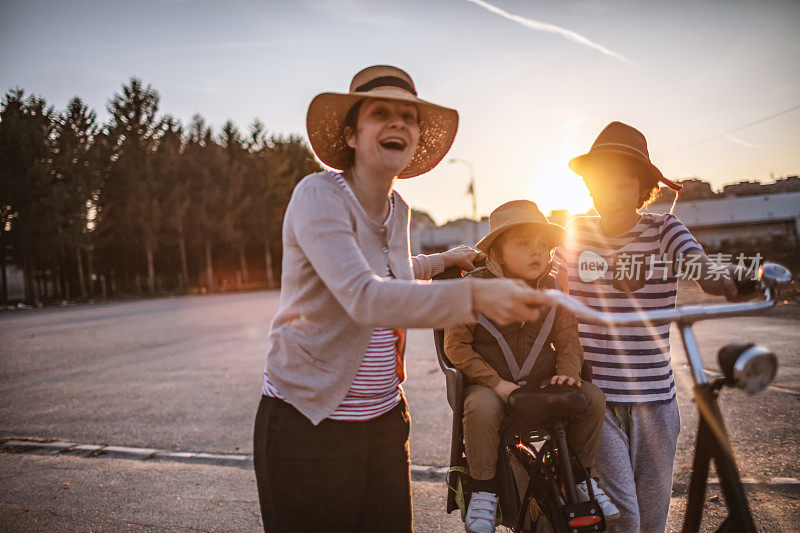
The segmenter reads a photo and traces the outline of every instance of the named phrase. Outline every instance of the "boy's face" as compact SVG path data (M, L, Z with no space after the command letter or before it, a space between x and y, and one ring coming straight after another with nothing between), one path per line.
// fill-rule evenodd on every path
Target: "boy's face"
M601 217L627 216L635 213L639 202L640 186L638 175L640 171L636 165L624 159L616 158L605 158L599 160L594 168L585 176L584 180L592 198L596 210Z
M502 265L505 275L510 278L517 278L527 280L534 280L542 275L550 261L550 245L540 234L540 230L534 226L528 225L523 225L509 229L503 237L497 252L492 254Z

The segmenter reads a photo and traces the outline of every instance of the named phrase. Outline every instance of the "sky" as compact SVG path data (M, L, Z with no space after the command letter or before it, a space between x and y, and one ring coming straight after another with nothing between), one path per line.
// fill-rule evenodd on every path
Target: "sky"
M198 112L217 129L230 118L244 131L256 116L275 134L304 134L307 104L318 92L347 91L353 73L370 64L393 64L411 73L421 97L459 110L460 128L448 157L471 161L475 170L478 211L483 216L505 201L524 198L537 202L544 213L561 208L581 213L592 205L581 179L567 167L569 159L585 152L605 125L616 119L635 126L646 135L652 160L668 178L700 177L716 188L742 180L768 181L800 171L800 1L675 1L615 0L599 1L432 0L156 1L18 1L0 0L0 91L21 87L61 109L77 94L104 119L106 102L133 75L160 92L161 110L187 122ZM471 214L468 166L443 162L427 175L398 182L396 188L413 207L428 212L439 222Z

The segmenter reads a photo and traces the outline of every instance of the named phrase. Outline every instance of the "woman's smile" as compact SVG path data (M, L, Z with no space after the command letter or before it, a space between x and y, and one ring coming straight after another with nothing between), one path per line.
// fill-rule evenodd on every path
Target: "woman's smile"
M382 139L379 143L382 147L391 150L400 151L405 150L408 144L406 140L402 138L393 136Z
M360 110L355 131L349 130L345 134L348 145L355 150L357 163L372 167L384 167L396 174L408 165L416 151L419 137L418 111L413 103L376 99L365 101Z

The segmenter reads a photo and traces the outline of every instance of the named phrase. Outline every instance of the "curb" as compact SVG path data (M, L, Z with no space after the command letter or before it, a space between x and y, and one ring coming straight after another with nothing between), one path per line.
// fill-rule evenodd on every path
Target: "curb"
M168 461L189 464L196 464L218 466L229 466L250 469L254 468L252 455L244 454L217 454L201 452L176 452L147 448L101 445L82 444L52 439L42 439L31 437L12 437L0 439L0 453L30 454L55 456L60 455L90 458L104 457L118 459ZM763 490L770 489L786 490L800 494L800 479L791 477L773 477L762 479L743 478L742 483L746 488ZM413 464L409 467L412 481L441 482L445 480L448 468ZM675 482L672 491L672 496L682 496L688 494L688 482ZM716 478L709 478L708 487L718 487L720 481Z
M30 437L13 437L0 440L0 453L77 456L87 458L105 457L119 459L168 461L189 464L197 464L219 466L231 466L246 469L253 469L253 455L243 454L217 454L201 452L188 452L160 450L156 449L105 445L82 444L54 439L41 439ZM410 465L411 479L417 481L444 481L447 469L433 466Z

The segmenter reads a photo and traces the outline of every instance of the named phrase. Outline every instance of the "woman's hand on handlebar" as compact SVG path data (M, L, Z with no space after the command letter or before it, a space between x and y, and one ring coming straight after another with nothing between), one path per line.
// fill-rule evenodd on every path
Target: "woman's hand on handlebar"
M442 253L445 269L456 265L463 271L469 272L475 269L480 262L486 258L486 254L466 245L462 245Z
M521 281L508 279L473 279L473 309L501 326L516 322L534 321L539 318L541 311L539 306L545 305L547 301L541 292L534 290Z

